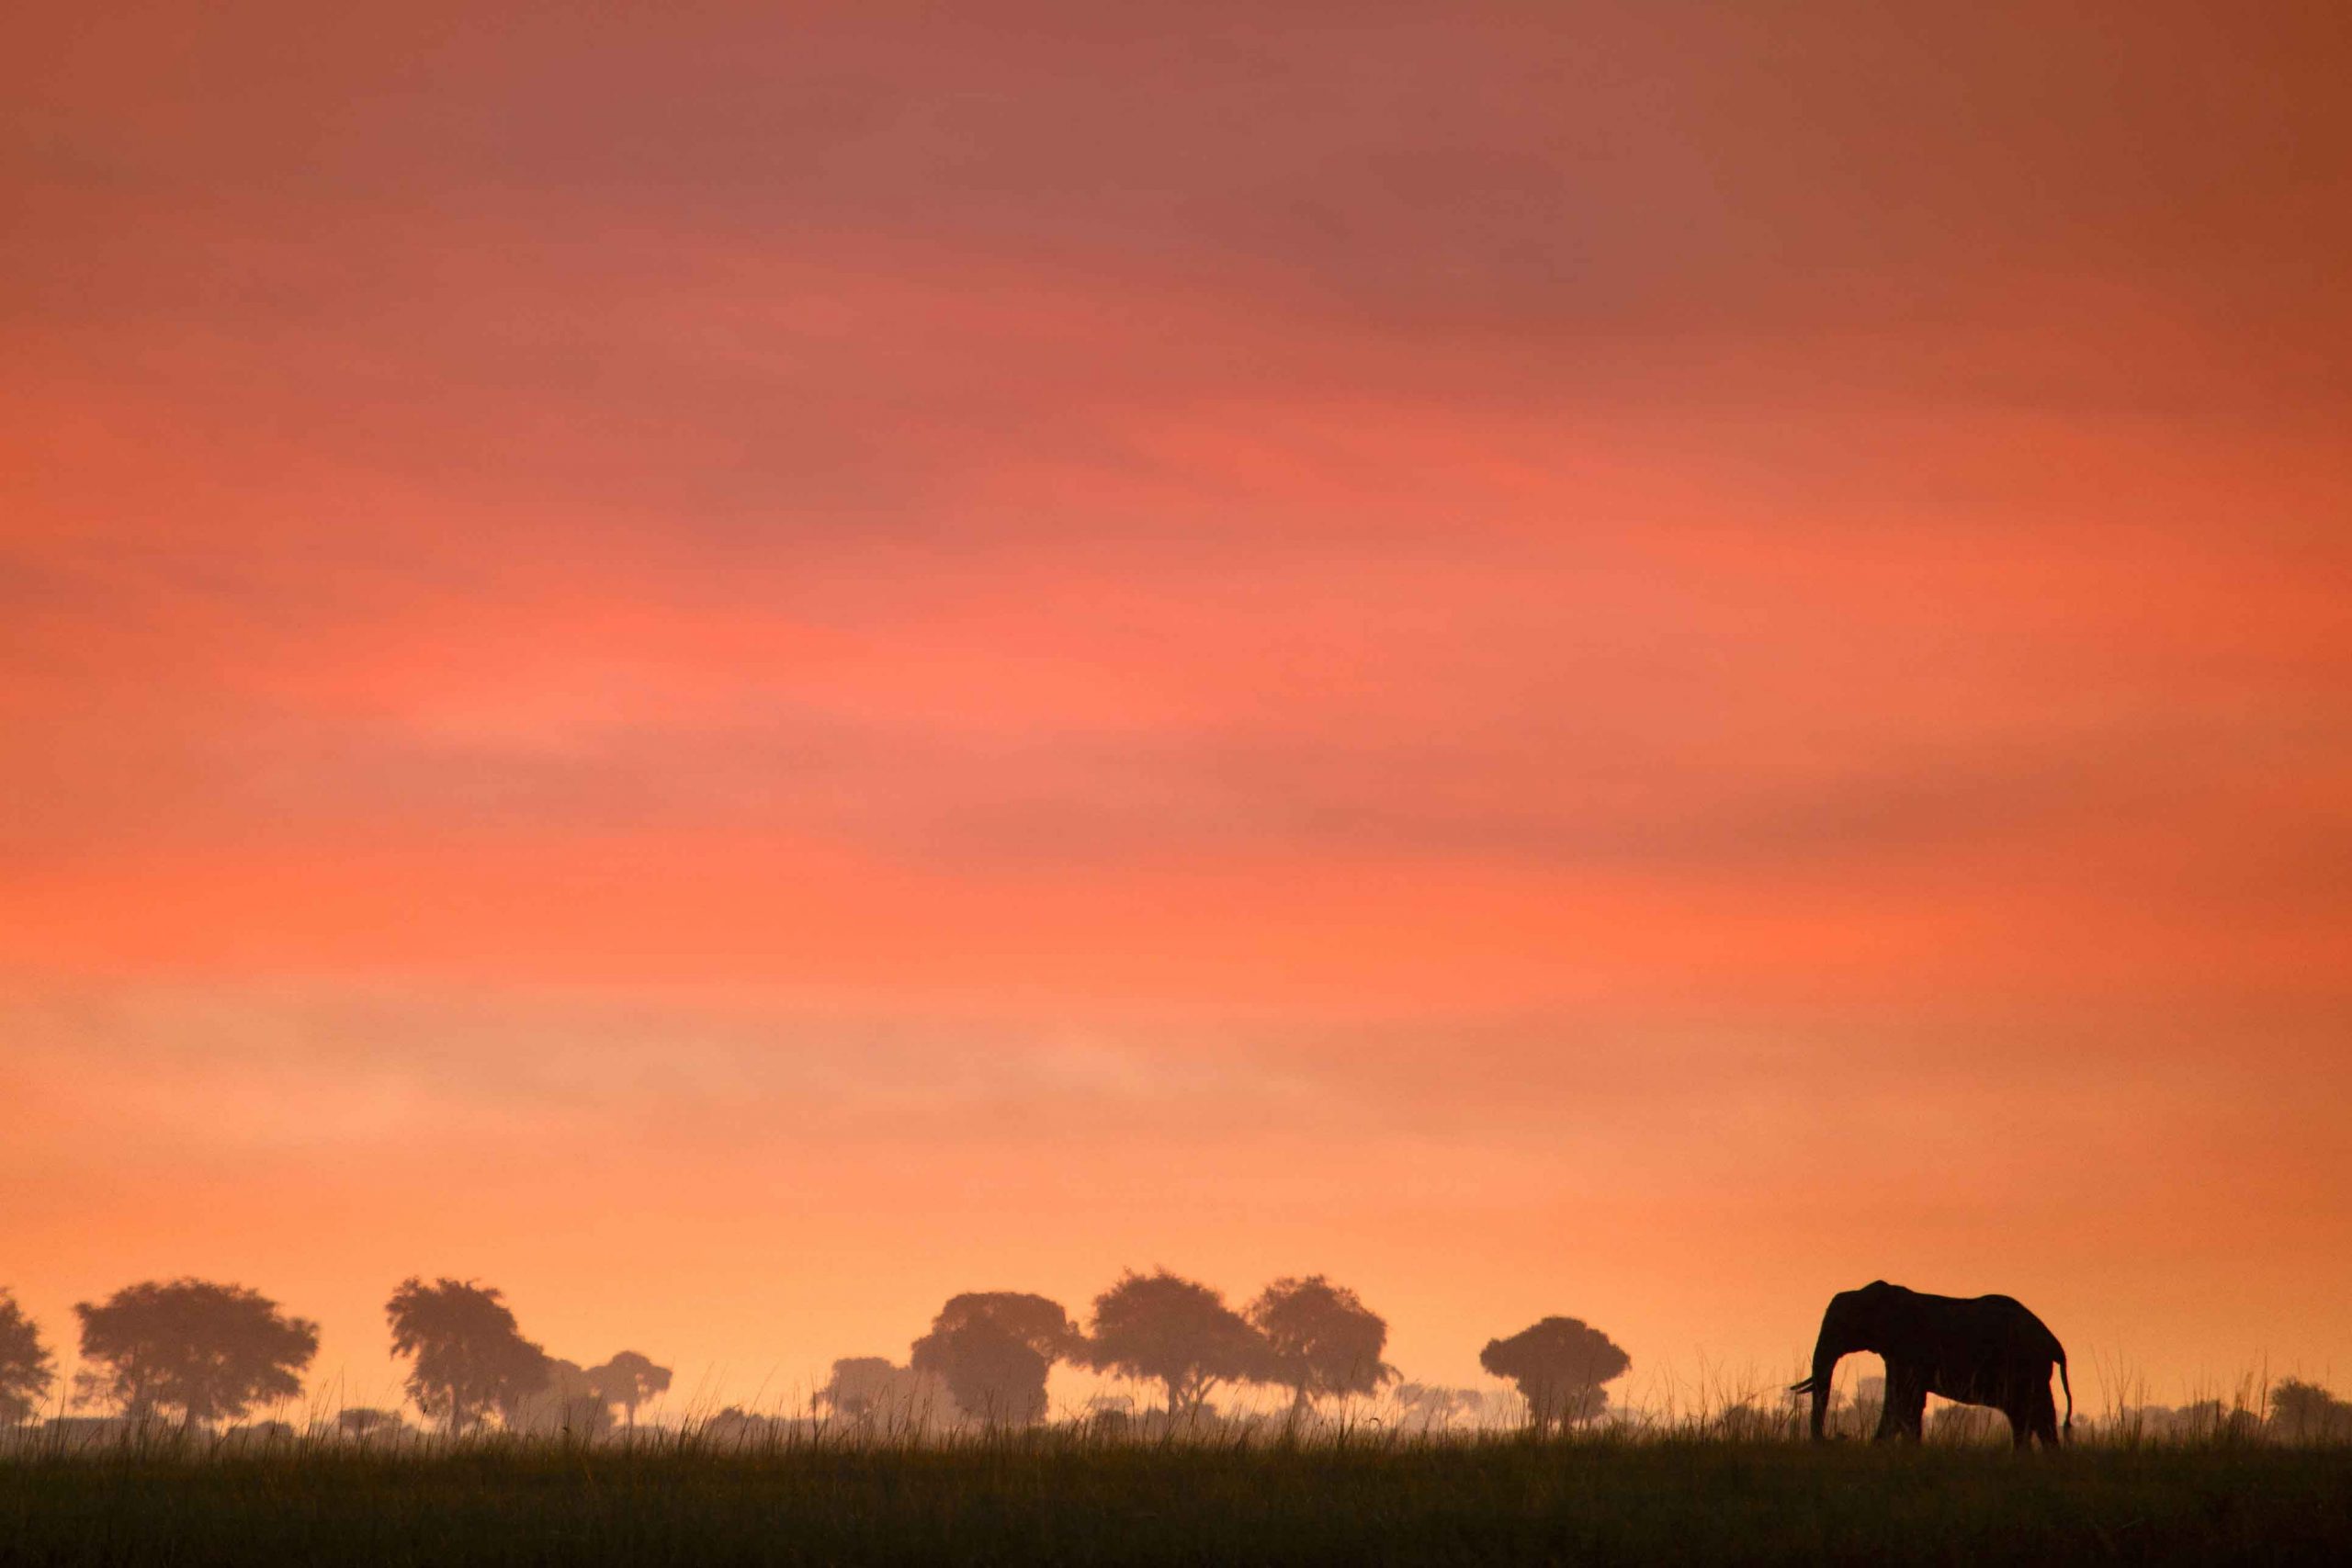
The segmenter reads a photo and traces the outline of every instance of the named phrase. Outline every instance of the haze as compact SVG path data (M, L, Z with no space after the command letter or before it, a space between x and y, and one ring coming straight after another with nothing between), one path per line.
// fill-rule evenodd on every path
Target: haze
M903 1353L950 1293L1006 1288L1081 1306L1127 1266L1163 1264L1245 1297L1275 1274L1328 1271L1385 1314L1407 1376L1472 1382L1481 1342L1554 1312L1605 1326L1638 1370L1786 1382L1829 1293L1873 1279L2027 1299L2069 1344L2089 1406L2134 1376L2154 1395L2352 1365L2352 704L2348 14L2339 5L1726 7L1611 5L892 7L42 6L0 60L0 1278L62 1343L70 1303L181 1272L243 1281L322 1323L321 1361L371 1400L391 1386L381 1303L405 1275L480 1277L559 1355L641 1345L712 1403L811 1384L835 1356Z

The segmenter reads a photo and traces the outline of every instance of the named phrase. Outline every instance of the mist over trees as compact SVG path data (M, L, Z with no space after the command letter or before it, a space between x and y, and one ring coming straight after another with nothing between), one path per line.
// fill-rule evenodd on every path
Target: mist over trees
M1303 1413L1323 1397L1371 1394L1397 1373L1380 1358L1388 1334L1385 1320L1366 1308L1353 1291L1334 1285L1319 1274L1302 1279L1282 1278L1270 1284L1247 1310L1247 1318L1262 1337L1267 1379L1293 1390L1295 1413Z
M413 1276L396 1288L386 1307L394 1354L412 1360L404 1387L413 1404L429 1417L444 1421L452 1436L482 1421L492 1410L513 1411L549 1382L554 1364L540 1347L524 1337L500 1291L443 1277L430 1285Z
M1374 1395L1399 1376L1385 1359L1388 1324L1352 1290L1320 1274L1276 1278L1238 1311L1215 1287L1163 1269L1126 1272L1096 1297L1084 1325L1050 1297L1019 1291L967 1292L949 1298L900 1364L877 1355L841 1358L808 1402L810 1416L859 1429L914 1434L969 1423L984 1427L1035 1425L1049 1416L1048 1382L1057 1364L1159 1385L1159 1421L1191 1423L1208 1417L1216 1389L1245 1384L1287 1392L1290 1422L1309 1417L1321 1402ZM492 1421L516 1433L603 1438L671 1387L673 1371L633 1348L590 1366L554 1356L525 1333L500 1290L473 1280L409 1277L385 1304L393 1354L408 1362L403 1390L422 1416L453 1437ZM293 1396L317 1347L317 1328L243 1288L186 1280L130 1287L99 1307L84 1303L86 1399L109 1401L130 1421L170 1409L195 1425L241 1418L256 1402ZM1607 1337L1571 1318L1550 1318L1486 1348L1481 1364L1517 1384L1537 1426L1591 1419L1607 1405L1600 1385L1631 1364ZM1499 1393L1408 1382L1396 1387L1397 1421L1426 1432L1510 1418ZM54 1375L34 1325L0 1292L0 1388L26 1413ZM358 1407L335 1417L335 1429L354 1438L412 1431L397 1412ZM1122 1426L1137 1419L1130 1396L1112 1392L1085 1403L1082 1418ZM772 1430L776 1419L729 1408L729 1429Z
M1047 1408L1047 1377L1056 1360L1077 1358L1085 1350L1085 1339L1061 1305L1042 1296L1021 1292L965 1292L951 1299L935 1317L930 1331L910 1347L910 1367L941 1378L958 1411L989 1425L1029 1425L1043 1419Z
M2289 1442L2352 1442L2352 1403L2336 1397L2327 1388L2290 1376L2276 1383L2270 1393L2269 1424L2275 1434Z
M28 1420L54 1382L53 1362L34 1325L6 1289L0 1287L0 1423L14 1425Z
M495 1413L502 1426L515 1432L599 1437L613 1428L616 1406L634 1427L638 1409L670 1388L673 1373L636 1350L624 1350L593 1368L553 1356L525 1336L499 1290L444 1277L429 1285L413 1276L398 1286L386 1307L394 1353L412 1361L405 1390L419 1410L455 1434Z
M533 1387L509 1386L494 1403L502 1426L510 1431L544 1435L570 1434L589 1438L601 1437L614 1426L610 1407L587 1370L571 1360L549 1357L544 1360L542 1380Z
M627 1427L635 1428L639 1407L669 1391L673 1378L672 1369L660 1366L637 1350L623 1350L585 1373L590 1385L607 1407L619 1406L625 1413Z
M405 1424L397 1411L371 1407L346 1407L336 1414L335 1424L337 1430L346 1436L356 1438L368 1438L404 1431Z
M85 1370L76 1381L84 1396L109 1398L135 1421L171 1410L190 1427L242 1418L254 1404L295 1396L318 1348L318 1325L280 1313L276 1303L247 1288L184 1279L128 1286L101 1303L76 1303Z
M1126 1272L1096 1297L1083 1324L1050 1297L1021 1291L972 1291L949 1297L900 1363L878 1355L838 1359L801 1415L757 1415L734 1406L692 1426L737 1439L786 1438L825 1424L895 1438L1035 1424L1049 1418L1049 1379L1058 1364L1158 1386L1156 1409L1115 1387L1079 1392L1069 1416L1109 1433L1170 1430L1209 1421L1244 1431L1311 1421L1322 1403L1390 1393L1380 1420L1418 1435L1524 1420L1540 1434L1597 1420L1611 1408L1607 1385L1631 1370L1631 1357L1604 1332L1574 1317L1551 1315L1482 1348L1479 1365L1517 1392L1404 1382L1385 1359L1387 1322L1353 1291L1320 1274L1275 1278L1238 1311L1216 1287L1159 1269ZM164 1416L243 1442L295 1434L282 1420L239 1426L255 1408L298 1396L319 1348L319 1328L244 1286L183 1279L130 1285L102 1302L76 1303L83 1366L74 1380L74 1405L111 1406L112 1416L53 1416L44 1427L76 1443ZM499 1290L468 1280L408 1278L385 1303L393 1353L408 1362L403 1387L415 1410L453 1438L492 1421L514 1435L600 1439L638 1425L640 1411L672 1388L673 1371L632 1348L590 1365L553 1356L526 1334ZM2315 1382L2291 1376L2223 1402L2127 1407L2097 1423L2103 1434L2175 1441L2352 1442L2352 1404ZM57 1383L56 1363L35 1322L0 1288L0 1427L23 1425ZM314 1428L360 1441L416 1435L400 1411L355 1406L313 1417ZM1867 1376L1831 1406L1840 1434L1869 1436L1883 1400L1883 1380ZM1939 1441L1991 1440L1991 1412L1955 1404L1929 1412L1928 1432ZM1219 1416L1210 1395L1237 1384L1284 1393L1286 1415L1250 1406ZM1757 1437L1781 1433L1770 1410L1740 1402Z
M1251 1323L1225 1304L1222 1294L1209 1286L1176 1276L1162 1269L1147 1277L1131 1271L1095 1299L1091 1334L1082 1354L1082 1363L1097 1371L1162 1383L1170 1417L1197 1416L1218 1383L1239 1381L1264 1381L1271 1369L1265 1339Z
M1457 1425L1474 1427L1485 1425L1495 1417L1498 1404L1510 1396L1492 1397L1484 1390L1401 1382L1395 1389L1400 1429L1425 1435L1448 1431Z
M830 1380L811 1396L811 1410L821 1416L840 1419L859 1429L901 1430L922 1428L950 1411L953 1404L944 1382L935 1375L894 1363L885 1357L863 1356L839 1359L832 1363Z
M1572 1317L1550 1316L1509 1337L1490 1340L1479 1355L1482 1369L1515 1382L1528 1404L1531 1421L1538 1432L1548 1431L1555 1424L1590 1422L1605 1410L1609 1397L1601 1385L1630 1370L1630 1357L1604 1334Z

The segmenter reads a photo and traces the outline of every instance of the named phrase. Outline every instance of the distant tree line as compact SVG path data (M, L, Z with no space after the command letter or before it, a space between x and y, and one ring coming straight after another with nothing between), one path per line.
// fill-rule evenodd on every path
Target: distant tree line
M128 1286L103 1302L76 1303L83 1368L70 1393L75 1406L107 1405L130 1422L169 1421L193 1429L243 1420L255 1408L298 1396L320 1341L315 1323L282 1313L276 1302L244 1287L185 1278ZM497 1291L446 1279L428 1286L413 1278L397 1289L387 1308L395 1352L412 1363L406 1389L420 1411L459 1432L493 1412L510 1430L600 1433L613 1427L616 1409L632 1427L639 1406L669 1388L672 1373L638 1352L626 1350L592 1368L555 1358L522 1337ZM54 1359L10 1292L0 1288L0 1424L18 1425L36 1414L55 1385ZM355 1436L400 1427L397 1412L353 1408L339 1413L338 1427Z
M841 1359L810 1403L814 1416L862 1425L940 1419L1021 1427L1046 1419L1049 1373L1059 1363L1157 1386L1164 1419L1197 1420L1219 1389L1246 1383L1283 1391L1292 1418L1306 1417L1326 1402L1373 1393L1397 1382L1397 1371L1384 1359L1388 1325L1352 1291L1320 1275L1278 1278L1238 1309L1211 1286L1160 1269L1127 1273L1095 1298L1084 1325L1046 1296L1011 1291L965 1292L948 1299L900 1363L878 1355ZM103 1302L76 1304L84 1368L72 1393L75 1405L109 1405L124 1418L211 1428L298 1394L319 1345L318 1326L244 1287L184 1279L131 1285ZM552 1356L525 1334L499 1290L469 1280L404 1280L385 1303L392 1353L407 1363L404 1392L420 1415L454 1436L496 1422L504 1430L601 1435L670 1388L672 1371L630 1349L591 1367ZM1631 1359L1605 1335L1572 1318L1552 1317L1484 1348L1482 1366L1516 1385L1538 1427L1594 1419L1608 1406L1603 1384L1627 1371ZM53 1359L10 1294L0 1290L0 1422L26 1421L55 1384ZM1477 1392L1399 1384L1397 1401L1425 1430L1488 1414ZM337 1414L339 1429L358 1438L403 1427L399 1412L356 1407ZM1125 1402L1105 1397L1090 1413L1107 1418L1125 1414Z
M1327 1401L1373 1394L1389 1385L1421 1429L1442 1429L1456 1417L1485 1416L1477 1392L1397 1383L1397 1371L1384 1359L1388 1325L1352 1291L1320 1275L1279 1278L1238 1309L1212 1286L1159 1270L1128 1273L1094 1298L1085 1325L1049 1298L1023 1292L973 1292L950 1298L900 1364L880 1355L843 1358L811 1400L815 1414L860 1426L903 1427L955 1418L989 1425L1028 1425L1045 1418L1048 1374L1057 1362L1158 1387L1159 1417L1170 1423L1198 1420L1221 1388L1252 1383L1286 1393L1290 1418L1306 1418ZM1551 1318L1487 1347L1481 1364L1518 1385L1532 1420L1542 1426L1592 1419L1607 1407L1604 1383L1629 1370L1630 1359L1604 1335L1572 1318ZM1133 1414L1125 1400L1104 1395L1089 1406L1090 1416L1116 1422Z
M1094 1298L1083 1324L1049 1297L1015 1291L970 1292L949 1298L901 1362L874 1355L841 1359L811 1400L812 1417L860 1427L906 1427L954 1422L1015 1427L1045 1420L1051 1370L1065 1364L1157 1387L1159 1421L1189 1423L1211 1412L1218 1390L1248 1383L1283 1393L1290 1419L1309 1417L1324 1403L1390 1389L1404 1419L1425 1432L1498 1414L1479 1392L1403 1382L1384 1358L1388 1325L1352 1291L1320 1275L1279 1278L1238 1309L1212 1286L1162 1270L1126 1273ZM298 1394L319 1346L319 1326L243 1286L186 1279L142 1282L75 1306L82 1365L70 1393L75 1406L109 1406L121 1418L211 1429ZM626 1425L671 1387L672 1371L630 1349L591 1366L552 1356L525 1335L500 1291L472 1280L406 1279L385 1303L392 1352L406 1362L405 1394L424 1418L456 1436L494 1422L507 1431L595 1437ZM1539 1430L1595 1420L1609 1408L1607 1385L1631 1370L1630 1357L1605 1334L1575 1318L1554 1315L1483 1347L1480 1366L1517 1388L1528 1422ZM2317 1384L2290 1377L2269 1389L2267 1413L2217 1404L2128 1409L2105 1422L2125 1437L2256 1437L2290 1442L2352 1441L2352 1405ZM0 1427L30 1420L57 1388L56 1360L10 1292L0 1288ZM1856 1432L1873 1426L1883 1385L1866 1378L1838 1416ZM356 1438L406 1427L398 1411L341 1410L336 1425ZM1085 1413L1108 1423L1135 1416L1129 1400L1103 1394ZM1965 1439L1979 1411L1939 1410L1938 1431ZM756 1419L731 1410L721 1420Z

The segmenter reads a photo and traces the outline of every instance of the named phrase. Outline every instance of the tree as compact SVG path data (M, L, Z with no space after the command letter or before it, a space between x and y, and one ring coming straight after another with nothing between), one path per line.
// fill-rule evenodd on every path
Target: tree
M380 1436L396 1435L402 1430L403 1424L397 1411L368 1407L350 1407L338 1412L335 1427L345 1436L364 1440Z
M1273 1281L1250 1305L1246 1315L1264 1338L1272 1380L1294 1390L1294 1414L1303 1413L1319 1397L1372 1393L1396 1372L1380 1359L1388 1329L1384 1319L1365 1307L1354 1292L1317 1275L1304 1279L1285 1278Z
M587 1378L607 1406L617 1404L625 1408L628 1426L633 1430L639 1406L670 1389L673 1379L672 1370L654 1364L649 1358L633 1350L625 1350L587 1372Z
M789 1428L789 1424L781 1418L757 1415L732 1404L723 1408L715 1416L701 1421L695 1430L697 1441L719 1447L741 1449L754 1444L775 1444Z
M89 1386L139 1420L160 1409L177 1411L189 1427L243 1417L255 1402L294 1397L319 1345L317 1325L280 1314L276 1303L249 1289L190 1279L127 1286L102 1303L77 1303L83 1359L92 1364Z
M25 1315L7 1289L0 1288L0 1424L15 1425L29 1418L53 1382L53 1363L32 1321Z
M1483 1404L1476 1391L1405 1382L1396 1387L1394 1394L1399 1407L1400 1426L1409 1425L1423 1432L1447 1429L1457 1416L1467 1415L1474 1418Z
M935 1317L930 1331L911 1346L910 1367L943 1379L956 1407L967 1416L990 1424L1029 1425L1042 1419L1047 1408L1046 1381L1053 1362L1079 1355L1084 1339L1059 1303L1037 1294L1008 1292L962 1293L951 1299Z
M1197 1416L1210 1391L1220 1382L1263 1379L1268 1373L1267 1347L1257 1328L1225 1304L1220 1292L1172 1274L1162 1269L1148 1276L1129 1272L1094 1301L1092 1333L1079 1359L1093 1369L1160 1382L1165 1387L1169 1415Z
M453 1436L493 1408L511 1408L548 1383L554 1364L538 1345L525 1338L498 1290L443 1277L429 1286L413 1276L399 1286L386 1305L395 1355L413 1359L406 1387L412 1399L427 1416L446 1420Z
M2276 1437L2293 1442L2341 1441L2352 1438L2352 1404L2338 1398L2323 1386L2291 1377L2280 1380L2271 1392L2269 1423Z
M1630 1357L1604 1334L1572 1317L1549 1316L1510 1338L1490 1340L1481 1352L1480 1362L1486 1371L1513 1381L1527 1402L1531 1418L1539 1433L1548 1430L1554 1422L1579 1422L1593 1419L1606 1407L1607 1394L1601 1385L1630 1370Z
M569 1359L548 1359L544 1379L536 1388L509 1388L493 1402L507 1430L551 1436L562 1434L589 1438L602 1438L613 1426L610 1405L594 1374Z
M949 1395L937 1377L896 1364L882 1357L842 1358L833 1362L830 1381L811 1396L812 1409L842 1417L863 1428L880 1425L886 1431L926 1427Z

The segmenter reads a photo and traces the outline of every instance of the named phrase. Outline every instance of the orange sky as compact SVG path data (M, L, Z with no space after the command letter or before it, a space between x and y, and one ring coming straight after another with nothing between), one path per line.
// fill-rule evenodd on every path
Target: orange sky
M2095 1405L2123 1370L2171 1401L2262 1366L2352 1382L2352 583L2350 20L2340 5L1695 7L1554 6L779 7L44 6L0 61L0 1277L59 1340L74 1300L179 1271L243 1280L324 1322L322 1364L373 1399L389 1384L379 1303L404 1273L480 1275L560 1355L645 1348L713 1398L806 1384L836 1354L899 1353L953 1291L1035 1288L1078 1306L1128 1265L1167 1264L1246 1296L1274 1273L1328 1270L1386 1312L1408 1375L1469 1382L1480 1342L1556 1311L1608 1328L1649 1377L1785 1371L1831 1292L1872 1279L2026 1298L2067 1340Z

